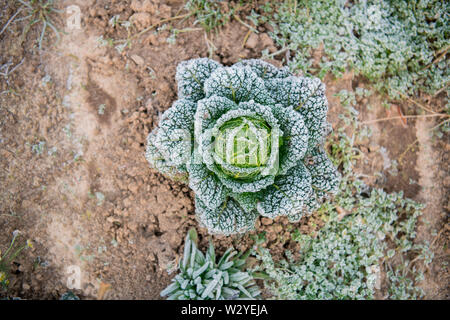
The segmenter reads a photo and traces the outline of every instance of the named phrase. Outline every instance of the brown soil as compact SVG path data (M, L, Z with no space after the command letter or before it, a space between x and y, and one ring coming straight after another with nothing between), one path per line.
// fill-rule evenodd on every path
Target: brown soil
M81 271L81 288L75 292L86 299L159 299L159 293L171 280L167 270L182 254L184 238L189 228L196 227L200 235L200 246L204 248L210 238L205 229L199 228L194 215L193 194L187 186L167 179L149 167L144 157L146 135L158 124L159 115L176 99L175 67L179 62L191 58L208 56L224 64L232 64L243 58L259 58L262 49L277 50L262 26L259 35L252 34L247 38L248 28L236 21L232 21L218 33L207 34L193 26L193 18L171 20L170 25L178 29L193 28L188 32L179 33L174 44L167 42L171 34L169 28L149 31L134 39L131 46L120 52L112 46L99 44L98 38L127 39L125 27L111 27L107 22L115 15L120 14L120 21L133 20L138 27L129 31L134 34L163 19L184 14L182 1L146 1L144 7L137 1L73 1L60 1L60 9L74 3L82 9L82 30L67 30L56 46L54 37L47 37L40 52L35 46L40 30L32 27L23 41L19 40L26 22L12 23L0 37L1 66L10 61L15 65L23 62L11 75L1 78L0 97L0 249L7 247L14 230L20 230L23 240L32 239L35 248L25 251L15 259L9 295L36 299L57 298L67 290L68 266L78 266ZM442 265L448 258L448 225L445 225L449 206L448 152L450 145L442 140L432 141L426 132L434 125L432 121L410 121L405 128L399 120L371 124L374 133L370 141L361 142L367 161L361 171L369 176L368 181L371 185L394 191L404 190L406 195L427 204L419 229L419 239L429 239L436 251L436 259L427 272L423 286L428 298L448 299L448 269ZM321 220L313 215L295 224L289 224L286 219L259 219L255 231L245 235L229 237L212 236L219 253L231 245L242 251L251 247L254 235L266 232L266 245L276 258L281 258L286 248L296 250L296 243L290 240L290 229L299 228L303 232L311 232ZM330 121L335 128L339 123L337 116L342 107L333 95L341 90L365 85L350 73L338 80L326 77L327 93L330 103ZM359 101L360 119L365 120L389 116L381 105L382 97L375 95L368 100ZM2 27L18 9L14 4L1 4L0 22ZM396 175L390 174L389 160L397 159L404 153ZM414 106L406 101L400 106L405 113ZM437 110L443 101L433 100L428 103ZM376 171L384 172L383 178L369 177ZM417 139L415 146L405 153L406 148Z

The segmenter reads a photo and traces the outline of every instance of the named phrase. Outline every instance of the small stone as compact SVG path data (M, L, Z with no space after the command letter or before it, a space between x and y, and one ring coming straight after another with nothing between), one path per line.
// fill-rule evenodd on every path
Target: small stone
M273 228L274 232L278 234L280 234L283 229L283 228L282 226L278 224L279 225L275 225Z
M161 5L160 5L158 10L160 14L160 16L164 19L170 18L171 16L171 10L170 6L163 4Z
M128 224L128 228L133 232L137 232L138 227L137 223L133 222L132 222Z
M119 219L114 217L109 217L106 219L108 223L113 224L121 224Z
M157 46L159 43L157 36L155 34L151 33L146 39L146 41L149 45L153 45Z
M274 232L270 232L268 233L267 234L267 239L270 243L270 241L275 241L277 238L277 234Z
M257 47L259 40L257 34L256 34L252 32L248 38L245 44L245 47L249 49L253 49Z
M155 14L156 9L154 4L149 0L140 1L138 0L133 0L130 6L131 9L136 12L146 12L152 14L152 15Z
M138 65L144 65L145 62L143 58L138 55L131 55L131 59Z
M141 9L142 11L147 12L153 15L156 13L156 6L149 0L144 0L142 4Z
M270 53L274 53L277 52L277 48L274 46L271 46L267 47L267 48Z
M133 193L137 193L138 191L138 185L135 183L131 183L128 185L128 189Z
M24 291L27 291L31 289L30 285L26 284L23 284L22 287Z
M265 217L264 216L261 220L262 224L265 225L271 225L273 222L273 220L269 218Z
M129 197L125 199L124 198L123 203L124 207L127 208L131 206L132 204L131 198Z
M270 37L267 33L265 33L260 35L259 40L262 44L263 48L275 47L273 40Z
M105 8L98 8L96 12L97 15L100 16L107 16L107 12Z
M151 23L151 16L149 13L143 12L133 14L130 18L130 21L134 24L135 24L138 30L140 31L144 29L150 25Z

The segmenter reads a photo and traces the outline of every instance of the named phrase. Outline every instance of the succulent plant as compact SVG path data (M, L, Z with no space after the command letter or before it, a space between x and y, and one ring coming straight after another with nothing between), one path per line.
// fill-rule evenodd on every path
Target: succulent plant
M261 60L244 60L226 68L215 61L205 58L182 61L177 67L178 99L161 117L159 127L148 135L146 156L151 166L172 178L187 181L195 193L196 213L199 220L211 233L230 234L246 232L254 228L255 221L259 215L272 218L282 215L287 216L290 221L297 221L306 213L312 212L327 194L336 190L339 182L339 175L322 147L324 138L332 128L326 120L328 106L325 94L325 86L319 79L293 76L287 69L281 69Z
M259 297L260 293L251 274L243 270L249 252L246 254L238 253L231 248L228 249L221 258L217 260L212 242L211 242L205 255L197 247L197 236L195 229L191 229L186 237L183 257L179 264L180 273L173 278L171 284L161 292L161 296L167 296L169 300L223 300L228 299L232 300L245 299L247 300Z

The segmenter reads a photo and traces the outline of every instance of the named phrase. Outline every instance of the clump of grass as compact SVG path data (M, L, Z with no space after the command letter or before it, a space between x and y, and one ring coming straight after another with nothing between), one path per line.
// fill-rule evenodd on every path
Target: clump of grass
M23 0L16 0L22 4L21 10L23 10L26 12L26 16L16 20L29 20L29 22L24 29L22 34L22 38L24 39L29 30L36 24L41 23L42 27L39 38L37 39L39 47L39 49L42 49L42 45L47 29L50 28L54 32L56 36L58 42L60 39L59 30L56 28L53 15L56 13L58 14L63 12L58 10L54 7L54 0L31 0L27 1Z
M201 0L190 0L186 3L185 8L197 18L194 24L198 24L202 27L208 32L214 29L224 26L229 21L233 14L233 10L228 7L226 3L217 1Z
M253 28L245 23L238 17L238 12L249 6L252 6L255 1L244 1L242 0L230 2L226 1L196 0L190 0L185 4L185 9L189 11L189 16L194 15L196 18L194 25L198 24L208 32L212 30L217 30L221 27L225 26L233 17L240 23L253 30Z
M9 282L10 268L13 261L24 249L28 247L33 248L32 242L28 239L23 245L16 247L16 240L21 233L17 230L13 232L13 237L9 246L4 253L0 250L0 286L5 292L8 288Z

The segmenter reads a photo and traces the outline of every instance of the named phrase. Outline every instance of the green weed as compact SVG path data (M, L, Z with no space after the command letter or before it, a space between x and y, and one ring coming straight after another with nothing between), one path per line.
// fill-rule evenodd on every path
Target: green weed
M16 20L29 20L29 22L24 29L22 35L23 40L33 25L40 23L42 24L42 27L39 38L38 37L37 41L39 45L39 49L42 49L42 45L47 29L50 28L54 32L56 36L58 41L60 40L59 30L58 30L54 21L54 13L59 14L63 12L54 8L54 0L31 0L27 1L23 0L16 0L23 5L23 9L26 13L26 16Z

